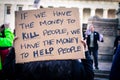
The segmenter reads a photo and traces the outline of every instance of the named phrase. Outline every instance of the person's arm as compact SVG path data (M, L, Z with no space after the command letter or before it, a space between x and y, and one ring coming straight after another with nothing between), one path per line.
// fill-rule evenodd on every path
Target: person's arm
M6 28L4 32L5 32L5 37L3 38L4 37L0 37L0 47L9 47L13 46L14 35L10 29L8 28Z
M97 40L101 42L104 42L103 35L98 33L99 32L96 32L97 36Z
M83 65L86 73L86 79L84 80L94 80L94 76L93 65L93 61L89 53L89 51L85 51L85 55L86 59L81 59Z

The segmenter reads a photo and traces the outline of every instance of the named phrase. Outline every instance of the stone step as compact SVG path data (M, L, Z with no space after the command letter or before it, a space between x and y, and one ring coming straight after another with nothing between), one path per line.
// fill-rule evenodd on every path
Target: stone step
M94 80L108 80L110 79L102 78L94 78Z
M113 55L103 54L99 54L98 56L99 62L101 60L106 61L110 61L108 62L112 61L113 57Z
M105 80L109 79L109 77L110 71L98 70L94 70L95 78L96 80L100 80L100 79L102 80L107 79Z
M94 70L95 73L104 73L109 74L110 72L110 70Z
M94 72L95 76L94 80L109 80L109 76L112 64L112 61L107 61L100 59L102 60L97 61L99 62L99 70L94 69ZM94 65L94 64L93 63L93 65Z

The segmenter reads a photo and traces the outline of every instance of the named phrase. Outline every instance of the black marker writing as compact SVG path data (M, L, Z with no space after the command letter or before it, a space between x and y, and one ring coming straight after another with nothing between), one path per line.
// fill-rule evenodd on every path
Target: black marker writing
M62 19L58 19L54 20L44 20L39 22L40 26L46 25L50 26L48 25L52 25L55 24L62 25L64 20Z
M35 37L39 36L39 34L35 32L31 33L33 32L28 33L24 32L22 32L22 38L23 40L35 38Z
M56 40L56 44L60 44L73 43L78 43L78 37L74 37L70 38L61 38Z
M67 18L68 24L73 23L75 23L76 20L74 19L68 19Z
M53 15L56 16L71 16L72 14L71 15L72 11L53 11Z
M50 35L57 34L57 35L66 33L67 29L65 27L64 29L60 29L50 30L45 29L43 32L43 35L46 36Z
M40 42L35 42L37 43L33 43L25 44L27 43L23 44L20 45L21 49L27 49L36 48L40 47Z
M50 39L52 40L47 40L43 41L45 47L46 44L47 45L53 45L54 43L54 39Z
M33 57L37 57L42 56L51 55L53 50L55 49L52 47L48 48L50 49L44 49L33 51Z
M20 54L22 57L22 59L27 58L29 55L29 53L25 52Z
M46 12L41 12L38 14L34 14L35 18L41 18L46 17Z
M72 53L81 51L81 47L79 46L72 46L68 48L59 48L58 51L59 55L67 53Z
M27 16L27 11L26 13L22 13L21 16L21 20L25 19Z
M80 29L75 29L77 30L71 30L71 34L75 35L76 34L80 34Z
M34 26L34 22L31 22L27 24L23 23L19 24L22 28L23 29L27 29L35 27Z

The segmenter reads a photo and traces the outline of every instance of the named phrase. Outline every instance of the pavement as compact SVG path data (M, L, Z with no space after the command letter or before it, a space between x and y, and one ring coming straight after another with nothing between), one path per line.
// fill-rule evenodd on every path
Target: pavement
M99 70L94 69L95 76L94 80L109 80L109 76L112 64L112 60L111 62L109 61L110 62L106 61L99 61Z
M106 61L101 61L97 62L99 63L98 67L99 65L99 70L106 71L110 71L112 64L112 60L111 62L109 61L110 62Z

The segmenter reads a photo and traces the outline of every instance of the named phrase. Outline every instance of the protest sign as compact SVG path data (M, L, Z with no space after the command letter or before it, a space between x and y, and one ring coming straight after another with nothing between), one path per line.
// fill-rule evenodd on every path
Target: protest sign
M79 9L77 8L43 8L41 9L34 10L16 11L15 14L15 25L16 35L18 38L15 42L16 64L17 63L21 63L35 61L54 60L60 60L71 59L75 59L84 58L84 53L83 46L81 42L82 36L82 30L80 26L79 13Z

